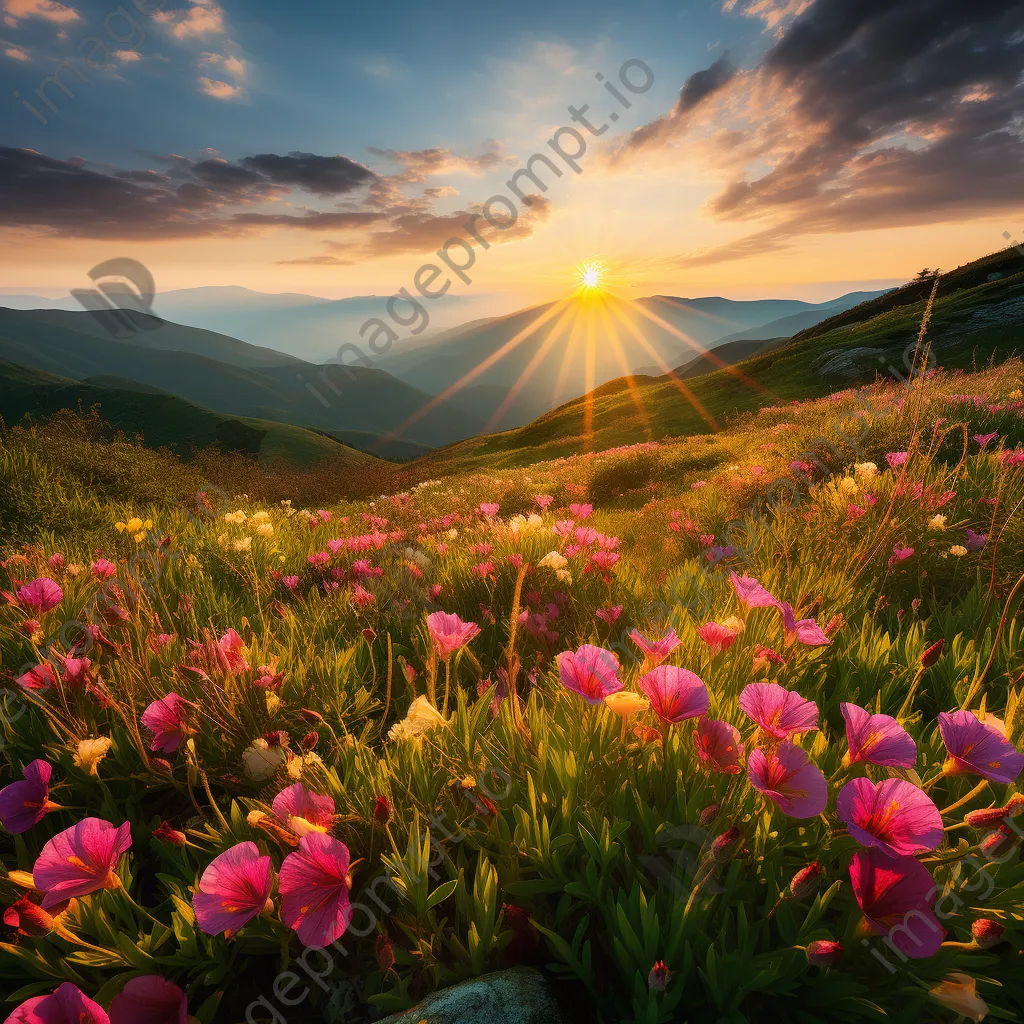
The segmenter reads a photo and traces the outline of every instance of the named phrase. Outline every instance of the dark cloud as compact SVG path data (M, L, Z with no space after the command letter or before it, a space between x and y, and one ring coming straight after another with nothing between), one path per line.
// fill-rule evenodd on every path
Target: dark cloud
M818 0L791 22L751 77L750 130L738 146L734 132L719 152L722 159L751 166L768 163L771 169L759 176L737 178L712 199L710 212L721 220L768 220L771 225L736 243L680 258L681 265L699 265L782 248L796 235L960 220L1020 209L1024 166L1024 6L1003 0Z
M383 215L369 212L343 212L339 213L323 212L309 210L299 214L235 214L231 221L236 224L258 227L275 227L298 228L308 230L338 230L359 227L382 219Z
M286 155L262 154L242 159L240 163L270 181L302 189L321 196L331 196L345 194L373 181L377 176L374 171L343 156L320 156L308 153L294 151Z

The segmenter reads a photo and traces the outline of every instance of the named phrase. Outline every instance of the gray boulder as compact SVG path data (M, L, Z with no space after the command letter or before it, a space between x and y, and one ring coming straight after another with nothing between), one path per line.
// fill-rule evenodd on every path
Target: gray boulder
M812 363L812 367L824 377L841 380L854 380L862 376L866 370L882 367L886 360L877 358L885 353L883 349L870 347L854 347L847 349L832 349L822 354Z
M562 1017L542 974L533 968L518 967L482 976L433 993L412 1009L386 1018L377 1024L562 1024Z

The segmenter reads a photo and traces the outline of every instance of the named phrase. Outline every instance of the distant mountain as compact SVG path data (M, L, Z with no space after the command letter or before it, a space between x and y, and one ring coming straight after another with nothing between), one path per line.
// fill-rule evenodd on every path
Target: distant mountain
M789 338L816 325L829 318L883 295L887 294L888 290L851 292L829 303L822 303L812 309L806 310L721 338L718 343L720 345L735 341L763 341L771 339Z
M333 433L356 431L379 439L412 420L400 436L405 440L434 448L478 433L484 420L450 403L434 403L433 396L378 369L321 367L274 354L278 365L244 366L237 362L264 351L223 336L167 323L124 342L98 332L91 313L0 310L0 357L17 364L80 380L112 375L151 386L226 415L274 420ZM202 354L204 350L235 356L235 364ZM177 347L172 350L154 347L164 338Z

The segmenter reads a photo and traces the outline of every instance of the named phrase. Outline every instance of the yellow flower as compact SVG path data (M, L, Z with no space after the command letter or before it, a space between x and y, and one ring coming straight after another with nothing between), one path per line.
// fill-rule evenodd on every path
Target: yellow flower
M556 570L562 569L568 564L567 560L561 553L553 550L547 554L540 560L539 565L543 567L550 567Z
M255 528L255 533L263 537L268 537L273 535L274 529L273 525L268 522L259 522Z
M268 714L273 715L282 703L280 697L272 691L268 690L265 695L266 701L266 705Z
M858 484L854 478L848 476L841 479L838 484L838 490L841 495L845 496L849 496L855 493L859 490Z
M145 540L147 535L145 530L133 534L133 538L138 544Z
M951 547L949 553L955 556L961 557L967 554L967 548L961 545L955 545Z
M735 616L730 616L723 620L721 625L737 633L742 632L745 628L745 621Z
M125 528L128 532L133 533L140 531L143 527L143 520L137 517L133 517L125 523Z
M937 1002L958 1014L980 1023L989 1012L988 1006L977 994L975 978L960 972L953 972L929 992Z
M854 472L857 479L862 481L867 481L873 479L878 473L878 469L876 464L872 462L863 462L854 465Z
M947 517L945 515L937 514L928 521L928 530L943 531L946 529L946 521Z
M126 524L121 521L115 522L115 528L119 533L123 532L126 528Z
M605 703L613 713L626 718L635 713L647 710L650 706L649 700L636 692L623 690L605 696Z
M556 578L560 581L569 585L571 585L573 581L573 577L569 571L565 569L557 569L555 572Z
M1021 389L1016 389L1008 394L1008 398L1011 400L1018 400L1024 397L1024 392L1021 391Z
M244 523L246 520L246 515L244 511L239 510L227 513L222 517L224 521L236 525Z
M74 758L74 764L86 770L92 775L98 775L98 764L106 755L112 744L111 739L106 737L86 739L80 740Z
M254 523L259 524L268 522L270 517L269 513L265 510L259 510L250 517L251 522Z
M233 542L232 546L235 551L242 552L249 551L252 543L252 536L247 536Z
M389 739L393 740L406 739L418 739L437 726L447 724L446 720L430 703L426 695L421 695L412 702L405 718L391 727L389 731Z

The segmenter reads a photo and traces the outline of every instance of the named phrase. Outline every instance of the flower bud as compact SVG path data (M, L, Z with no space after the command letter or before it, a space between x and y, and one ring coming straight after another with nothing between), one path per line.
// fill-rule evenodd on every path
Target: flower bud
M648 985L650 990L656 992L662 992L666 989L669 979L674 972L670 971L664 961L658 959L652 967L648 976Z
M368 643L372 643L376 636L376 634L372 627L365 627L361 632L363 637Z
M817 940L808 944L806 951L808 963L817 967L829 967L841 960L844 950L840 942L829 940Z
M165 819L156 830L153 831L153 837L169 844L179 846L184 846L187 840L185 834L172 828Z
M319 740L319 734L315 731L310 731L302 737L301 742L302 747L307 750L311 750L315 748Z
M720 804L716 802L709 805L702 810L699 817L699 823L702 827L706 827L712 823L718 816L720 809Z
M378 934L376 941L376 945L375 952L378 965L383 972L387 973L391 971L395 963L394 948L392 943L388 937L383 934Z
M55 918L25 897L22 897L4 911L3 918L4 925L17 929L19 934L30 937L43 937L54 930L56 926Z
M935 664L939 659L943 652L945 643L944 639L939 639L925 650L921 657L921 667L928 668Z
M734 826L718 836L712 841L711 851L715 860L720 862L729 859L735 851L742 837L740 829Z
M814 895L818 890L822 873L819 865L817 861L797 871L791 880L789 888L792 898L802 901Z
M386 797L379 795L376 799L373 814L374 820L381 824L387 824L391 817L392 808L390 803Z
M1005 825L1000 825L998 829L988 834L981 840L979 847L988 858L993 859L1002 856L1010 850L1013 844L1013 835Z
M993 947L1001 942L1006 929L1003 925L993 919L981 918L974 921L971 928L973 938L979 947L986 949Z

